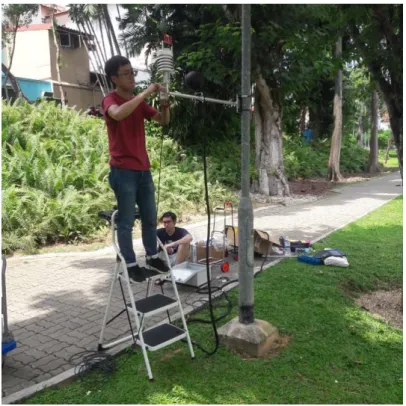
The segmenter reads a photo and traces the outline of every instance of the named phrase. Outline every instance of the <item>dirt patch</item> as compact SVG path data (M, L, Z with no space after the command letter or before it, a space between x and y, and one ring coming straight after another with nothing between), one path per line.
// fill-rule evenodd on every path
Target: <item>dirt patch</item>
M366 172L352 173L342 173L343 181L334 183L329 181L325 178L320 177L305 179L298 178L297 180L289 182L290 191L292 195L302 196L304 195L321 196L327 193L332 189L334 185L347 184L368 181L372 178L384 175L385 174L398 171L398 168L386 168L377 174L371 174Z
M280 338L276 341L275 342L270 349L262 358L264 358L268 359L273 358L279 355L280 352L285 348L286 348L291 338L290 336L280 336Z
M278 356L283 349L286 348L291 338L290 336L280 336L278 340L275 341L270 349L267 353L260 357L259 358L256 357L251 357L246 355L242 356L244 361L249 361L256 360L260 358L263 359L270 359L275 357ZM234 351L231 351L236 355L237 355L241 356L242 355Z
M356 299L356 303L362 308L368 311L373 315L382 319L392 326L403 330L403 317L402 294L402 288L388 291L380 290L365 294Z
M168 352L160 358L161 361L166 360L170 358L171 358L182 350L182 348L179 348Z
M296 195L312 195L319 196L324 194L330 190L333 186L333 184L327 180L317 179L304 179L306 180L291 181L289 184L291 194Z

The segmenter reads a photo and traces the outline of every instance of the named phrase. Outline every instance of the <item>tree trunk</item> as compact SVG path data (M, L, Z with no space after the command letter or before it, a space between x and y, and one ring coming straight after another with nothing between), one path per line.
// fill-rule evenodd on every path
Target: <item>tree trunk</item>
M86 41L87 40L82 38L83 44L86 50L91 64L93 68L99 83L101 91L103 95L104 98L106 94L102 83L102 75L99 74L97 69L95 69L95 64L92 58L91 57Z
M388 139L387 152L386 150L385 161L385 165L386 165L389 158L389 154L390 150L393 140L393 136L391 135Z
M101 52L104 60L107 61L107 56L105 44L103 32L102 25L102 18L100 12L98 15L98 20L100 33L102 44L102 48Z
M100 61L99 63L100 67L103 71L104 65L107 59L103 57L103 53L101 49L99 41L98 41L96 33L91 21L90 19L86 20L86 24L89 30L89 35L93 35L93 39L95 47L95 52L97 52L98 57Z
M111 56L114 56L115 54L112 39L110 29L110 27L107 20L109 16L108 13L108 9L106 14L106 11L107 5L101 5L104 17L104 22L106 30L107 37L109 42L111 52Z
M63 89L61 81L60 68L60 49L57 37L56 28L56 21L54 18L54 9L53 7L52 12L51 18L53 37L56 49L56 65L57 77L59 84L60 95L61 103L62 107L65 107L65 98Z
M316 103L318 104L313 108L309 108L309 122L311 123L313 132L313 137L317 139L318 138L320 138L321 128L321 110L320 103Z
M281 124L282 116L281 107L278 101L278 97L272 91L267 84L261 73L256 81L255 98L255 129L256 151L256 167L259 172L259 193L266 195L277 196L289 196L290 192L288 183L285 174L282 146L282 133Z
M370 151L369 155L368 168L367 167L368 172L372 174L376 173L380 171L378 160L378 116L379 98L378 94L375 89L372 94L372 106L371 104L372 111L371 117L372 123L370 143Z
M302 136L305 130L306 124L306 117L307 109L306 105L303 104L301 107L299 123L299 135Z
M397 95L396 95L389 91L387 95L382 91L383 96L389 113L391 129L393 138L397 149L397 154L399 163L399 167L402 180L403 180L403 110L403 95L401 94L402 90L400 90ZM381 91L382 89L381 85L380 87Z
M356 139L359 146L364 147L363 142L363 136L364 130L363 121L363 117L361 114L358 120L357 132L357 136Z
M89 20L85 22L87 23L89 30L89 34L93 35L94 39L95 48L97 53L100 60L100 68L103 72L104 70L104 65L107 60L107 59L103 54L102 49L98 40L98 36L97 36L94 28L90 19ZM103 35L100 36L103 38Z
M403 89L402 78L391 76L391 83L387 82L378 66L372 64L368 65L371 75L378 84L389 113L390 123L393 137L396 145L399 164L400 173L403 181Z
M104 75L103 76L104 68L104 67L102 63L103 62L101 54L101 49L99 54L99 50L100 46L97 40L94 44L95 44L94 55L96 64L99 68L95 69L96 76L101 69L101 78L106 89L108 90L109 88L107 81ZM96 37L92 26L89 20L85 19L84 22L81 23L82 29L85 34L94 35L94 41ZM86 29L87 26L87 31Z
M98 66L98 71L104 72L104 67L106 60L107 59L103 59L103 54L99 43L93 26L90 20L91 19L86 19L85 22L87 28L90 35L93 35L94 39L94 47L95 45L94 53L95 59ZM85 26L83 23L84 32L87 33L86 28L85 30Z
M9 73L11 71L13 59L15 51L16 36L19 24L19 19L17 18L16 22L15 20L15 25L13 33L13 40L10 55L10 59L8 69L8 73L6 74L5 75L5 83L6 97L8 101L9 99L7 88L7 82L9 78ZM16 91L16 95L19 95L18 91L17 93Z
M104 7L107 25L108 25L110 32L112 38L117 52L117 55L121 55L121 53L116 35L114 29L114 27L111 20L108 9L108 4L105 4Z
M335 84L334 109L334 129L332 137L330 155L328 165L328 179L331 181L342 181L342 176L340 172L340 156L341 152L342 130L342 71L340 68L337 73ZM342 53L342 37L340 36L337 41L336 46L336 57L341 57Z
M20 87L16 78L15 77L4 64L3 62L2 64L2 71L6 77L7 76L8 76L14 91L16 95L23 98L28 101L27 97L24 95ZM5 85L6 87L7 83L5 83Z
M398 159L399 163L399 167L402 180L403 180L403 112L396 110L393 107L393 112L390 116L391 127L397 150Z

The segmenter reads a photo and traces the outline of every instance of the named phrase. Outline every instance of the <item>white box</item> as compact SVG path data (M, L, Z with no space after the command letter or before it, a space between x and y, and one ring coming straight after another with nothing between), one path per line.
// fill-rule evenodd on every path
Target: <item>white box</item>
M189 262L185 262L183 263L172 267L172 273L176 282L189 285L198 287L203 284L207 283L207 269L205 264L200 264ZM211 279L211 267L209 264L209 274ZM166 278L170 279L169 274Z

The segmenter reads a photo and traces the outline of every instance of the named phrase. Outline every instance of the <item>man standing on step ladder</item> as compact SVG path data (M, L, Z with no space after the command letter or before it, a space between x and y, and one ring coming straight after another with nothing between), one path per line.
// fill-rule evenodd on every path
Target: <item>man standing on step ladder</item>
M168 267L162 259L158 257L157 244L157 215L155 199L155 190L150 168L150 164L146 147L144 120L153 120L166 125L169 121L169 105L161 106L161 113L147 104L144 100L152 94L163 90L159 84L151 84L146 90L135 96L133 92L135 87L135 74L129 60L121 56L114 56L105 63L105 72L116 88L103 99L102 106L107 127L111 170L109 174L109 183L116 196L118 209L117 229L118 243L121 253L125 260L130 279L137 282L142 282L148 277L169 271ZM132 232L134 224L137 204L139 208L142 227L142 239L147 257L146 262L150 269L140 266L137 262L132 241Z

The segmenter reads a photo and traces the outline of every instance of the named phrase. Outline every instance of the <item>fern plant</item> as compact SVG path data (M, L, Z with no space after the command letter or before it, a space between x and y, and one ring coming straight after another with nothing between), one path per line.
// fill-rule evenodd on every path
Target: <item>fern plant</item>
M10 105L3 103L2 128L3 234L3 251L11 252L17 249L33 252L41 245L62 242L86 241L106 225L96 217L99 211L111 208L115 203L114 195L108 184L109 161L107 138L104 122L69 109L61 109L52 103L42 102L35 105L30 104ZM180 145L166 137L163 146L161 177L160 210L175 210L180 216L187 212L204 212L204 189L201 160L194 156L192 150L185 151ZM152 123L147 123L147 141L154 181L157 186L161 147L161 128ZM209 186L213 205L223 200L234 198L232 191L218 182Z

